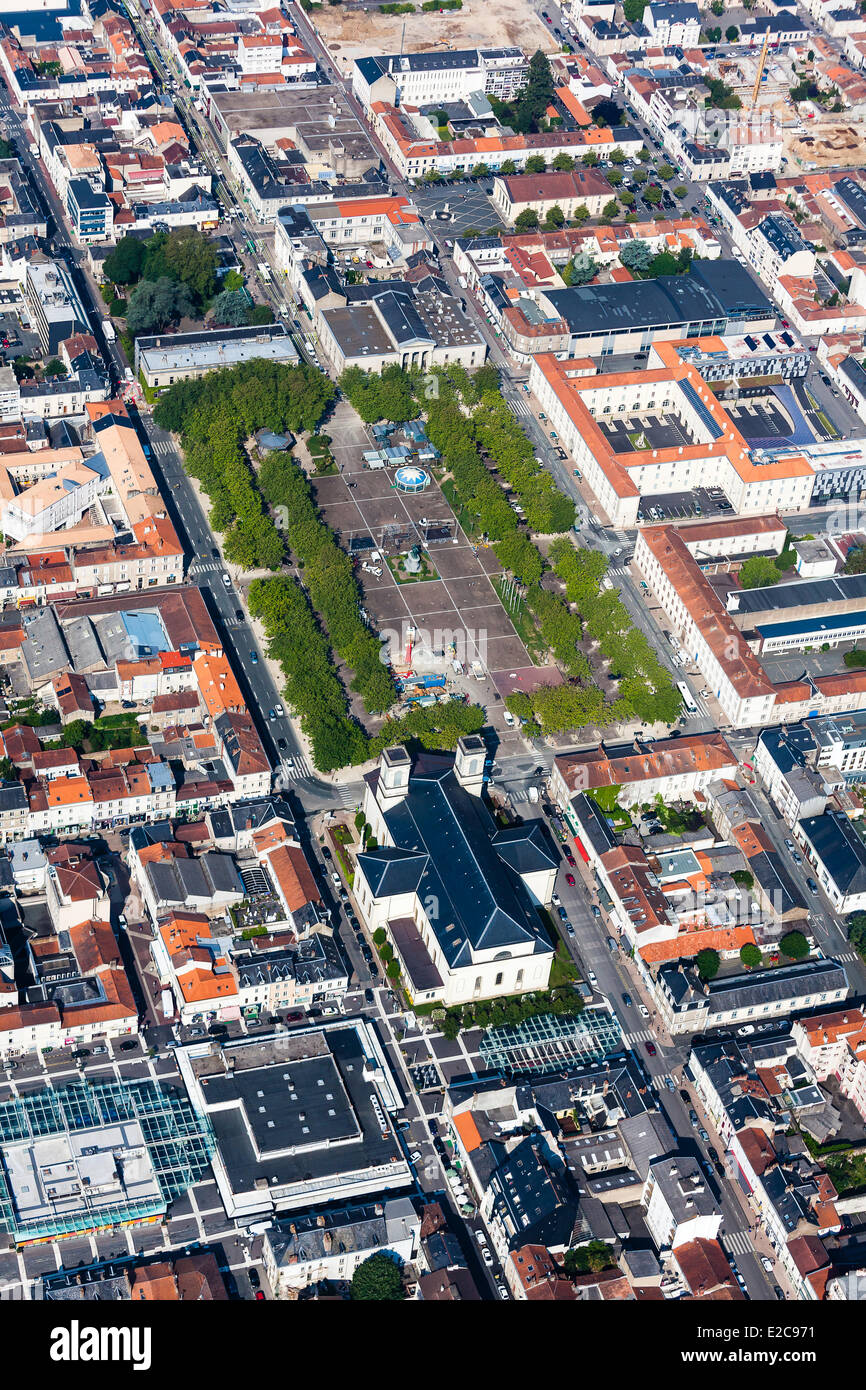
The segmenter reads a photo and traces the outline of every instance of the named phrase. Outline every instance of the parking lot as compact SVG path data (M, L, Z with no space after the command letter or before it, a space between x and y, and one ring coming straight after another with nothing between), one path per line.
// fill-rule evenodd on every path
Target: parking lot
M703 488L697 488L692 491L642 497L637 517L638 521L650 524L655 522L688 518L707 519L715 516L730 515L734 512L732 506L721 489L710 490Z
M504 229L505 225L491 198L485 194L484 189L492 187L492 177L476 183L460 182L442 187L435 185L413 190L412 197L426 223L430 219L432 230L449 239L460 237L471 227L485 232L494 227Z

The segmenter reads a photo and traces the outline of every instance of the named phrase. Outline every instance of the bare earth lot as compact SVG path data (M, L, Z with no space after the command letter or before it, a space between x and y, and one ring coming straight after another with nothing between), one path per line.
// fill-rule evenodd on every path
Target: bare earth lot
M309 16L320 36L345 72L358 57L400 52L401 33L405 22L404 52L428 51L440 48L460 49L484 46L517 45L530 53L539 48L548 53L556 52L558 47L549 30L524 0L464 0L462 11L387 15L376 12L345 11L341 8L327 6Z

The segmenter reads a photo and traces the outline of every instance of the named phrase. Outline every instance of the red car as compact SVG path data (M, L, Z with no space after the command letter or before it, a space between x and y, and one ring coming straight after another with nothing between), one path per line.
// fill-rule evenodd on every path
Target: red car
M569 886L575 886L575 877L570 873L566 873L566 881Z
M656 1056L656 1049L655 1044L650 1041L646 1041L644 1045L647 1053L651 1056Z
M255 1292L255 1301L266 1301L266 1297L264 1292L260 1289Z
M567 847L564 851L565 858L571 867L575 867L575 860L573 854Z

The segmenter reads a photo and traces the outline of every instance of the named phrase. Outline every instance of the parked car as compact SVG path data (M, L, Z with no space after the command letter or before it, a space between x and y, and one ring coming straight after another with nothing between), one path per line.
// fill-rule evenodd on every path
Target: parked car
M672 1092L675 1090L675 1082L671 1076L664 1076L664 1082L667 1089Z
M558 909L558 915L561 922L565 922L567 919L567 915L566 910L561 905Z
M482 1257L484 1262L487 1267L492 1267L494 1263L494 1258L492 1252L489 1247L484 1247L482 1250Z
M818 885L811 877L807 877L806 881L808 889L812 895L818 895Z
M638 1011L643 1018L647 1019L650 1017L649 1012L645 1005L642 1003L638 1003Z
M266 1301L264 1292L259 1288L255 1293L255 1301Z
M475 1238L479 1246L483 1248L487 1245L487 1239L485 1233L479 1230L475 1232Z
M258 1273L255 1268L251 1267L248 1271L248 1276L250 1284L253 1289L258 1289L260 1286L260 1279Z
M130 1039L123 1041L120 1045L120 1051L130 1051L137 1048L138 1044L135 1040Z
M693 1128L697 1129L699 1126L699 1119L696 1111L691 1107L688 1112L689 1116L689 1121Z
M588 981L594 989L597 985L597 977L593 971L589 970L587 973L587 977Z
M571 867L575 867L576 862L573 854L570 849L566 847L563 852L566 860Z
M570 873L566 873L566 881L569 886L575 886L575 879L574 875Z
M774 1265L772 1260L768 1256L762 1255L761 1257L761 1264L766 1272L771 1273L774 1271Z
M700 1125L698 1130L701 1140L705 1143L709 1143L709 1135L705 1128Z
M591 905L591 911L592 915L597 919L601 917L600 909L595 905Z

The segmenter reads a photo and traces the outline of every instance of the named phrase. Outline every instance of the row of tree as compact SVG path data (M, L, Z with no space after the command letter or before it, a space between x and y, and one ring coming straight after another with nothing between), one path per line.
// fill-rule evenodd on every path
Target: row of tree
M565 583L566 597L580 613L586 634L596 641L602 654L607 657L618 678L619 703L626 706L631 714L644 721L674 723L680 711L681 698L667 672L658 659L645 635L635 628L616 588L600 589L601 580L608 567L608 558L594 551L576 548L565 540L558 540L552 545L549 558L556 574Z
M354 672L350 687L359 693L368 712L379 713L388 709L396 700L396 690L392 679L380 656L381 646L360 617L361 596L349 557L337 543L333 532L321 518L306 478L294 459L287 455L272 452L262 464L259 473L259 487L273 514L280 518L290 547L303 570L303 580L313 605L323 622L334 650Z
M290 576L282 575L274 578L255 580L249 588L248 601L251 614L262 622L268 639L268 653L279 663L285 679L284 694L290 710L298 718L309 741L315 766L323 773L366 760L367 740L363 730L349 715L346 693L332 661L329 642L320 629L308 598L299 584Z

